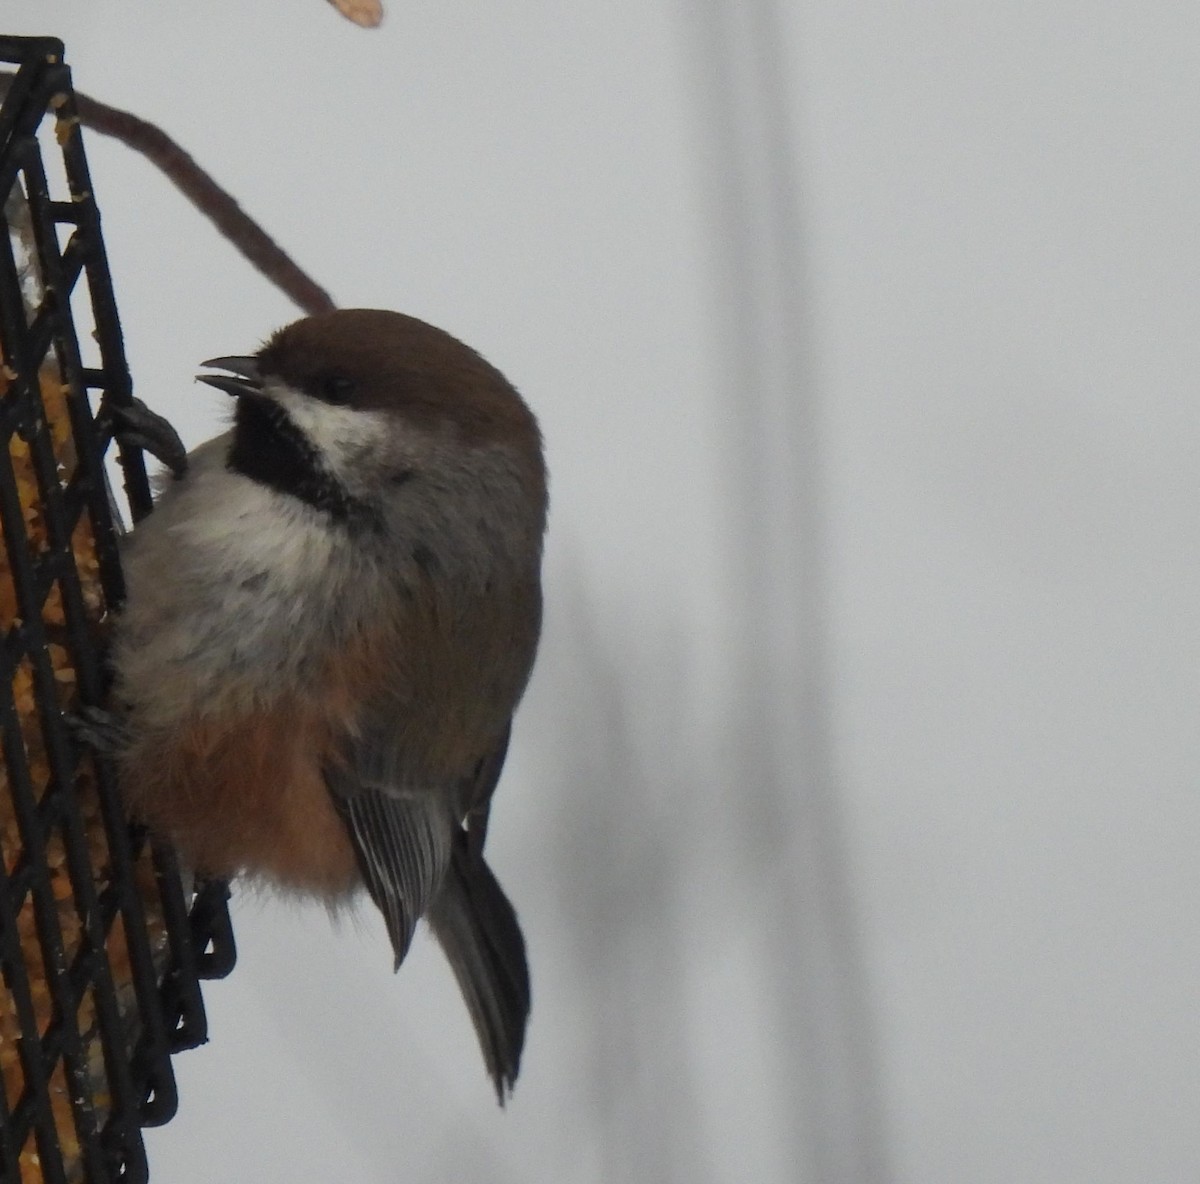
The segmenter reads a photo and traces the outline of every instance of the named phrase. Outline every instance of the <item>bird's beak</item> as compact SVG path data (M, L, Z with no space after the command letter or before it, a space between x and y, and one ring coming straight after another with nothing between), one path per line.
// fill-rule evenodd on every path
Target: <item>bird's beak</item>
M198 381L205 383L233 396L261 396L263 392L257 357L251 356L230 356L210 359L200 364L205 367L229 371L229 374L201 374L196 376Z

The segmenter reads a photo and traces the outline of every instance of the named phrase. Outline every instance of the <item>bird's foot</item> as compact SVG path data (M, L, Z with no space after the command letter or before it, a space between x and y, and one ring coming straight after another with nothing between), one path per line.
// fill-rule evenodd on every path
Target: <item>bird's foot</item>
M125 721L117 714L105 708L94 706L80 706L76 710L64 713L64 721L73 738L80 745L89 748L99 756L113 757L128 745L130 737Z
M111 406L115 437L122 447L142 449L168 468L176 479L185 476L188 465L187 452L178 434L166 418L153 411L140 399L134 398L129 406Z

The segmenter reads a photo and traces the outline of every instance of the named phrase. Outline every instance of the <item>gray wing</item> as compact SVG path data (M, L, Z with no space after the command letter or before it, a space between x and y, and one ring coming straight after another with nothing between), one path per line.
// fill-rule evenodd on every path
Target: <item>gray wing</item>
M326 775L333 798L347 825L367 890L383 914L399 966L408 949L417 921L426 914L459 984L479 1040L485 1062L501 1103L512 1088L519 1069L530 1006L530 985L524 941L516 914L482 855L490 803L505 760L510 732L507 728L461 784L436 790L414 788L393 790L364 785L360 771L379 772L379 751L367 749L357 771L352 767Z
M408 950L417 922L427 911L444 882L454 846L466 839L472 856L482 858L489 806L507 751L509 731L507 726L498 742L461 783L435 787L407 782L400 772L388 728L358 737L346 763L326 770L326 780L336 806L347 827L367 890L384 917L398 968Z
M441 887L450 859L454 834L460 828L449 805L435 789L396 793L349 784L345 774L327 776L333 799L347 827L366 888L383 915L395 955L394 966L398 969L409 947L417 923Z
M465 789L465 821L468 837L468 848L472 856L481 858L486 838L491 803L506 757L511 735L511 719L496 745L477 765Z

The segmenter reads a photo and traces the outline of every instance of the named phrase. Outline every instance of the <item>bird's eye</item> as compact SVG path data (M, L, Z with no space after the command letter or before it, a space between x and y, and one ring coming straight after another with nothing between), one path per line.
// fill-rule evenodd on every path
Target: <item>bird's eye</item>
M341 405L348 403L352 397L355 387L354 380L339 372L321 377L318 386L319 397L330 404Z

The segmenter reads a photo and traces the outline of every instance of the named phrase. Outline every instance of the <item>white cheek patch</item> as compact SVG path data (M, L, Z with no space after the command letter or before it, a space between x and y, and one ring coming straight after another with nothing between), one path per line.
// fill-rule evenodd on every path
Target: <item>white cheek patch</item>
M271 380L264 385L264 392L276 401L287 413L290 419L315 447L329 468L335 472L352 465L367 451L385 441L389 434L389 422L384 412L359 410L331 405L277 381Z

